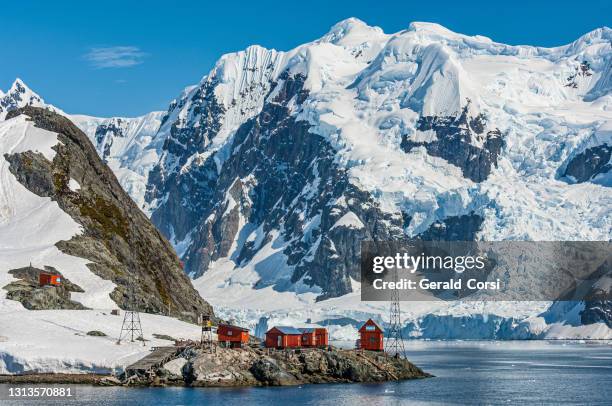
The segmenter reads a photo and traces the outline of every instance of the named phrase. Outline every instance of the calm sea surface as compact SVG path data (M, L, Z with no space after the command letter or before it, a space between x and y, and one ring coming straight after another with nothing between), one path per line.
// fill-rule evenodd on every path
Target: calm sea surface
M429 379L379 384L340 384L274 388L211 389L187 388L154 388L78 387L78 400L57 402L37 401L28 403L0 401L2 405L44 404L133 405L329 405L337 406L415 405L497 405L501 404L518 405L528 404L573 405L612 405L612 344L608 343L513 342L407 342L406 347L408 356L411 361L437 377Z

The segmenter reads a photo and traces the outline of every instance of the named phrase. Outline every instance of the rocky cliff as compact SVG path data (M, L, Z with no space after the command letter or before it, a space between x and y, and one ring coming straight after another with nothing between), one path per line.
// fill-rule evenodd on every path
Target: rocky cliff
M41 154L30 151L6 154L10 172L27 189L38 196L51 198L66 213L81 226L82 232L71 239L55 244L63 253L89 260L87 267L96 275L115 284L110 298L121 307L125 309L131 299L127 291L130 285L134 286L136 308L142 311L168 314L182 318L194 320L202 313L212 315L212 309L193 288L171 246L123 190L112 171L103 163L87 136L65 117L41 108L27 107L9 112L8 119L24 114L37 127L57 134L59 143L52 148L56 151L51 161Z

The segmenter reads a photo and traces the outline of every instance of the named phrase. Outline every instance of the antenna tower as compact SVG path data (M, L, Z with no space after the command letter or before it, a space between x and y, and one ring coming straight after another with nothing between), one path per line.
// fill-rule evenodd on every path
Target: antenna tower
M388 330L388 334L385 345L385 351L387 354L391 354L399 358L405 358L405 349L401 329L402 331L400 300L400 291L394 288L391 294L390 315L390 321ZM394 270L393 278L397 286L398 278L398 272L396 267Z
M133 277L130 275L128 285L128 298L125 312L119 339L116 344L121 344L121 341L129 339L131 343L137 340L141 340L144 347L146 345L143 334L139 313L136 309L135 286Z

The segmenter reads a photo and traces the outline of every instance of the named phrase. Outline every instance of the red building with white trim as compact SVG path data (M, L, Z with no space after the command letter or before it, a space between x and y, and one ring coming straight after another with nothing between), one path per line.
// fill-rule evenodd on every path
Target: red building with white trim
M303 347L324 347L328 345L328 331L324 328L302 328L298 329L302 332L301 342Z
M249 330L245 328L233 325L227 324L219 324L217 328L218 343L224 343L228 347L235 348L239 348L245 345L249 342Z
M275 326L266 332L265 337L265 347L281 349L286 348L299 348L302 344L301 342L302 332L294 327L282 326Z
M382 329L372 319L368 319L361 327L359 330L360 336L358 348L365 350L374 351L384 351L384 333Z

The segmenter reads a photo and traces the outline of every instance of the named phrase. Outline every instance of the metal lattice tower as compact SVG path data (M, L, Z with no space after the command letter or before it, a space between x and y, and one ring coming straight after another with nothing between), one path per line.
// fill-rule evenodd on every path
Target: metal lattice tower
M136 309L135 288L133 278L130 277L128 285L128 300L125 312L119 339L118 338L117 344L121 344L121 340L129 338L130 342L134 342L136 339L142 341L143 346L146 345L143 334L139 313Z
M387 337L385 344L385 352L401 358L405 358L405 349L401 329L402 331L400 300L400 295L399 290L393 288L390 307L390 319ZM393 275L394 282L398 283L398 273L396 268Z
M213 342L212 331L212 321L210 317L202 314L200 317L200 323L202 327L201 336L201 348L206 351L211 352L215 352L215 347Z

